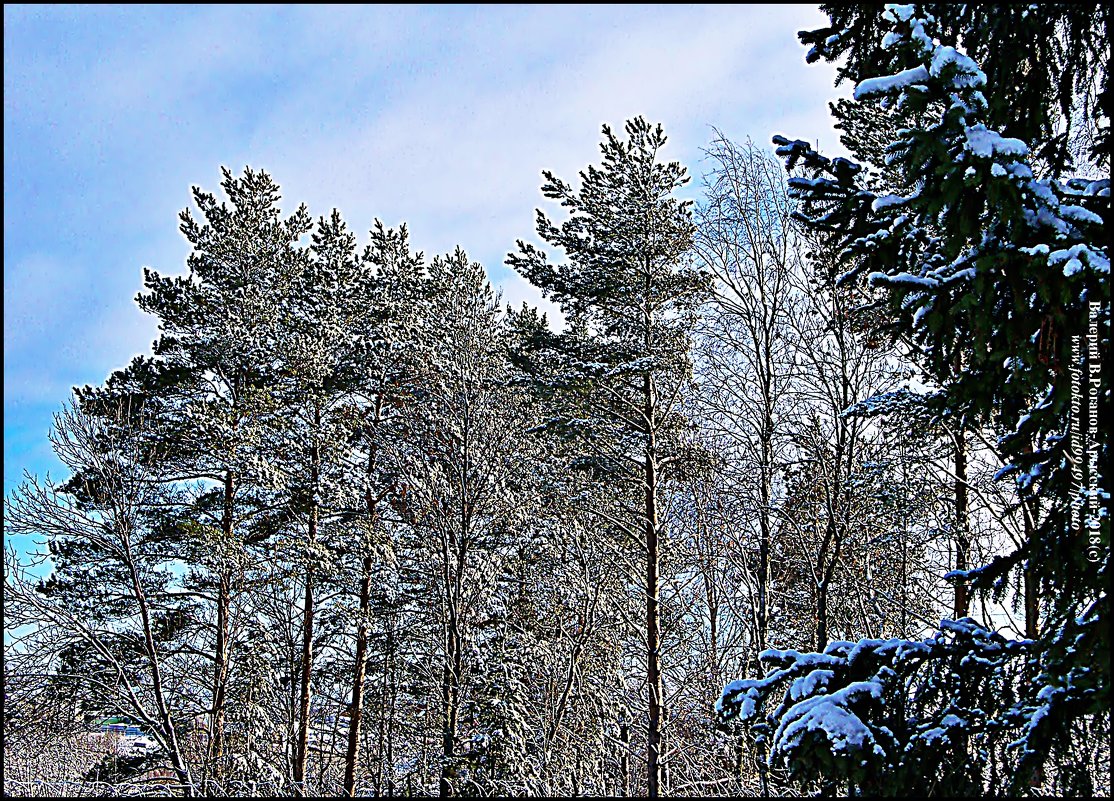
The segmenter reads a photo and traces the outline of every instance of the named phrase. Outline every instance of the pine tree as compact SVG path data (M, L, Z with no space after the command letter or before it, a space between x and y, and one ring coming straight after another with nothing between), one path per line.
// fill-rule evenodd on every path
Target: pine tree
M397 455L400 442L406 438L402 414L417 388L420 349L417 335L426 313L423 257L411 252L406 227L387 229L376 219L369 244L362 256L363 284L355 299L364 309L357 323L362 351L352 357L361 367L361 385L356 394L362 398L356 450L363 475L363 500L365 525L352 550L359 556L359 598L357 612L355 655L345 767L344 790L347 796L354 795L364 706L364 691L369 643L374 553L383 551L384 532L381 507L398 499ZM394 610L383 609L390 616Z
M218 526L193 525L186 530L204 535L203 560L213 571L216 588L216 618L214 626L210 769L217 780L221 776L227 688L234 658L231 613L246 561L246 537L238 528L238 508L257 487L273 487L280 479L264 445L280 422L271 392L280 314L305 255L299 241L311 228L311 219L303 206L283 220L278 207L279 189L268 174L247 168L239 179L223 168L222 188L231 206L195 186L192 194L204 221L199 222L188 208L182 212L180 230L193 249L188 258L189 276L167 278L148 268L144 272L145 291L136 298L141 309L158 317L160 336L153 349L157 369L146 371L158 380L153 389L174 399L162 401L164 427L174 433L174 451L183 462L182 476L218 482L220 487L204 491L198 502L199 509L212 508L219 521Z
M554 266L537 247L519 241L519 254L510 254L506 262L559 304L571 324L556 343L568 365L557 379L569 396L560 424L580 432L586 449L580 463L623 493L618 508L597 510L644 558L646 680L648 686L647 793L654 798L664 791L662 741L664 695L661 658L660 573L662 492L670 473L684 457L679 401L689 375L689 337L694 309L704 297L707 282L686 262L694 238L690 207L672 194L689 180L681 164L657 160L666 140L663 130L639 117L626 123L626 142L603 126L602 167L588 166L578 191L546 170L542 192L568 209L570 217L557 227L542 211L537 211L537 234L550 245L563 249L569 261ZM642 495L632 508L623 503Z
M291 509L305 528L304 540L299 529L295 536L303 546L304 570L298 728L293 779L302 792L308 792L306 770L312 713L316 600L315 589L333 565L335 546L325 534L339 535L338 520L358 503L347 465L355 420L350 411L353 394L360 385L364 363L359 320L364 311L363 276L357 257L355 238L348 230L337 209L326 219L321 217L313 233L308 258L294 260L288 293L277 315L273 362L278 367L272 396L287 416L276 442Z
M469 765L472 721L464 715L473 707L473 675L482 672L481 656L487 633L482 623L496 614L498 577L502 573L509 538L527 518L530 509L532 448L520 438L530 424L517 390L508 384L507 341L497 297L480 266L458 248L453 254L431 260L425 290L429 306L416 334L423 347L423 363L415 381L414 400L404 411L408 442L398 461L400 478L406 485L406 507L412 523L411 546L427 568L417 587L426 604L437 598L437 664L441 731L439 793L443 796L462 794L472 781Z

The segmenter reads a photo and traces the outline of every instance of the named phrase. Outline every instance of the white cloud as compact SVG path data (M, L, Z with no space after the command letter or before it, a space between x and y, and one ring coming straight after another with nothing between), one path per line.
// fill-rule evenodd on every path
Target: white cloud
M627 117L640 113L664 122L672 140L667 154L685 160L696 174L700 147L711 137L710 124L719 124L728 134L766 140L774 129L802 135L831 132L824 101L832 95L830 67L806 67L792 33L800 24L801 10L773 11L753 8L670 10L676 26L654 18L620 26L613 9L572 31L569 18L585 14L584 10L531 9L532 13L488 10L507 25L499 39L524 54L524 42L533 41L536 51L571 49L567 60L543 58L528 52L519 75L491 49L494 32L476 44L477 30L464 28L458 50L438 57L374 95L350 98L361 111L313 132L321 110L315 106L313 86L293 90L260 121L248 150L251 164L271 169L290 198L305 199L316 214L338 205L356 231L365 229L376 215L391 223L408 220L416 246L440 253L460 243L496 277L502 275L501 261L516 239L533 235L533 207L543 204L539 191L543 166L569 179L598 155L599 125L606 121L618 129ZM797 77L805 77L808 113L792 95ZM556 26L548 41L531 36L546 24Z
M78 180L59 169L43 178L42 191L5 198L33 221L52 202L65 204L65 215L32 236L21 221L21 239L33 243L9 261L5 282L5 399L63 399L71 383L95 381L151 345L155 325L132 304L144 263L164 273L181 273L187 247L176 231L176 213L188 203L190 183L216 192L222 163L237 172L246 164L269 170L283 187L287 209L304 200L317 215L339 206L354 231L365 232L376 215L390 225L408 222L414 246L432 255L462 245L503 288L505 302L540 302L539 292L501 264L517 238L533 239L535 206L558 212L539 192L543 167L567 179L597 158L601 122L618 128L635 113L663 123L671 139L666 155L683 160L698 181L701 151L716 124L729 136L765 142L774 131L835 144L825 102L834 95L830 65L806 66L794 32L825 20L814 7L724 6L606 7L206 7L191 10L161 23L150 10L131 41L117 37L88 70L51 71L49 43L34 58L44 66L18 72L28 82L43 69L54 81L15 88L22 109L51 115L50 139L15 142L6 136L5 153L79 169ZM97 239L75 256L66 251L66 240L87 233Z

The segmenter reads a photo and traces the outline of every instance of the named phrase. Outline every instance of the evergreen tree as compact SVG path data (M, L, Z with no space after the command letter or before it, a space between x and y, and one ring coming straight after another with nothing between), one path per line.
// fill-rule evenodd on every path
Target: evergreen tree
M306 767L312 712L311 708L317 600L314 589L331 570L336 544L322 534L340 535L337 522L359 502L347 465L353 431L352 395L361 382L363 346L358 321L364 309L363 278L357 257L356 242L335 208L328 219L320 218L312 237L308 258L293 261L288 293L277 315L273 362L278 368L272 393L278 407L287 415L284 427L276 432L277 458L285 474L290 510L306 531L291 531L301 547L304 563L298 728L293 781L306 792Z
M585 451L580 463L621 493L618 508L597 510L644 558L646 683L648 687L647 792L653 798L663 792L662 734L664 698L661 657L660 572L663 488L671 473L685 457L680 399L689 375L689 337L694 311L706 292L706 281L687 262L694 232L689 205L672 196L688 179L681 164L657 160L666 140L663 129L637 117L625 124L626 142L603 126L602 167L588 166L578 191L546 170L543 194L568 209L570 217L558 226L538 210L537 233L546 242L565 251L568 262L554 266L537 247L519 241L519 254L510 254L506 262L559 304L570 322L567 332L553 342L567 366L556 379L569 396L560 423L582 435Z
M183 530L197 539L199 561L211 572L216 592L213 653L210 767L215 778L221 775L227 688L234 658L232 614L248 555L249 540L239 523L250 495L256 495L255 506L270 506L270 500L258 494L282 482L273 460L274 431L282 425L273 397L279 317L307 255L298 241L311 229L311 219L303 206L284 220L278 207L279 189L267 173L246 169L240 179L224 168L221 186L231 206L195 186L192 196L203 218L200 223L189 209L182 212L180 230L192 247L186 277L165 277L150 269L144 271L145 292L136 297L141 309L158 317L160 336L154 347L155 367L143 370L149 395L171 396L159 402L162 429L172 436L172 446L162 449L184 466L179 477L201 479L200 494L195 504L204 517L183 522Z
M424 599L437 599L439 629L434 652L437 656L441 734L439 793L443 796L460 794L475 781L468 769L477 742L471 710L478 714L472 676L489 671L485 652L493 641L486 623L499 615L500 601L495 596L508 554L508 540L527 518L530 508L533 449L519 440L530 424L517 390L508 384L507 341L497 298L480 265L458 248L452 255L432 259L425 288L429 306L417 335L424 346L424 359L413 401L405 412L408 444L399 461L399 473L406 486L406 505L413 527L411 545L428 567L418 586ZM511 704L495 716L508 719L503 731L509 731L513 720ZM500 773L509 769L512 762L501 762Z
M1110 9L1096 3L974 4L925 3L916 5L921 16L934 18L933 34L944 47L958 47L979 64L989 86L996 90L986 95L985 123L989 128L1029 143L1034 169L1056 179L1090 164L1097 168L1109 166L1109 121L1114 99L1108 83ZM886 63L884 36L890 30L877 5L852 3L821 6L831 25L798 34L803 44L812 46L805 60L839 62L836 81L849 80L855 83L880 75L879 66ZM838 103L836 118L846 121L862 109L861 104Z
M353 408L359 419L353 456L363 479L354 484L363 488L364 525L354 530L354 543L347 549L359 558L359 596L356 621L355 666L353 673L344 784L345 794L354 795L364 706L364 694L372 608L392 617L397 613L389 603L373 604L374 554L389 551L382 510L398 500L399 484L396 458L407 433L402 414L418 389L421 348L418 333L426 314L423 254L412 254L405 224L397 230L386 228L377 219L371 233L371 241L361 257L363 284L356 297L363 311L354 323L359 331L360 353L351 355L361 370L361 382ZM388 635L386 659L393 665L394 638ZM387 623L387 634L393 633L392 623Z
M842 240L846 283L861 276L888 291L897 321L919 346L919 364L941 390L925 401L945 421L976 421L999 429L998 449L1007 461L999 476L1015 478L1027 535L1018 548L983 567L951 574L978 589L1003 588L1017 570L1026 585L1027 641L1009 642L966 619L945 624L936 638L909 644L863 642L856 650L834 642L822 655L771 655L770 662L784 666L757 683L730 685L721 700L724 710L751 718L780 682L795 678L770 721L778 726L773 747L806 777L817 778L821 769L875 792L904 792L915 771L941 777L927 792L1019 791L1029 781L1040 783L1044 765L1055 768L1054 785L1066 792L1088 792L1092 772L1071 754L1073 731L1109 708L1109 660L1094 655L1109 654L1109 518L1097 508L1104 493L1109 451L1101 439L1090 444L1089 479L1097 493L1086 532L1072 525L1072 508L1090 499L1071 478L1070 438L1085 424L1089 403L1108 404L1108 379L1098 366L1109 356L1108 257L1104 234L1109 208L1109 180L1059 179L1071 165L1060 156L1049 122L1056 109L1033 112L1031 96L1014 97L1015 81L993 85L972 58L938 39L955 36L954 17L901 6L888 9L880 20L860 10L853 32L838 33L834 42L858 42L848 69L858 81L854 98L894 108L903 124L886 152L906 191L881 196L860 185L861 166L846 159L826 159L802 142L775 138L790 167L802 164L813 176L790 179L809 224L838 232ZM895 728L876 715L876 704L916 682L914 726ZM1096 393L1072 411L1072 377L1093 369ZM999 52L1030 51L1044 42L991 39ZM1083 42L1105 42L1106 28L1088 17ZM869 55L861 38L880 26L889 30ZM985 42L987 29L963 30L962 42ZM1030 134L1039 151L997 129ZM1098 85L1106 86L1105 61L1096 63ZM931 664L941 666L936 679L923 677ZM1103 131L1109 122L1100 112L1094 123ZM1016 665L1027 657L1026 682ZM1002 124L1016 108L1016 127ZM1074 13L1058 9L1044 21ZM836 52L828 44L813 53ZM1093 351L1078 347L1089 338Z

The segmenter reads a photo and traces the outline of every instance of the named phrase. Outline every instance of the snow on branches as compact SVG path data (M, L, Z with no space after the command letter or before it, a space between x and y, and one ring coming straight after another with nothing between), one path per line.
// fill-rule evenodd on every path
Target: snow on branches
M770 668L764 678L729 682L715 708L722 719L750 722L769 746L769 766L785 765L797 779L845 780L865 790L885 791L882 783L911 791L941 779L924 768L965 740L1020 716L1022 708L1011 708L1011 683L1021 661L1014 658L1032 650L1033 641L1008 639L966 618L957 621L941 620L940 630L921 640L865 639L858 642L834 641L821 653L803 653L793 650L766 650L758 658ZM964 691L955 693L960 670L965 674Z

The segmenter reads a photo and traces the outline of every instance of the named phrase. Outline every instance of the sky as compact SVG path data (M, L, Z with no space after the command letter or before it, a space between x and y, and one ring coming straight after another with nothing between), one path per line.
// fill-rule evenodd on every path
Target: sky
M484 266L508 303L539 302L539 293L502 264L518 238L534 240L534 208L556 211L540 194L543 168L569 180L598 157L602 123L620 131L625 120L640 114L663 125L670 141L663 155L685 163L693 177L691 196L698 199L703 153L716 128L729 138L767 144L774 133L810 140L829 153L841 153L826 103L849 93L849 86L834 87L834 67L807 64L795 33L827 22L815 6L156 6L4 6L4 479L6 497L27 471L65 478L46 441L52 418L75 385L98 384L137 354L149 352L158 326L134 304L145 265L165 274L184 274L188 246L177 229L177 214L189 205L191 185L219 193L220 167L266 169L281 187L285 212L305 201L315 218L338 208L362 242L376 217L392 227L406 221L414 248L431 256L460 246Z

